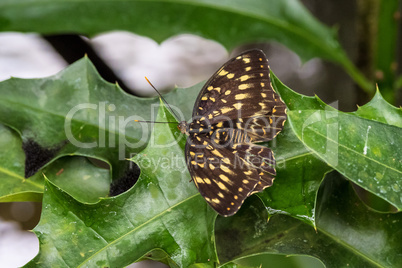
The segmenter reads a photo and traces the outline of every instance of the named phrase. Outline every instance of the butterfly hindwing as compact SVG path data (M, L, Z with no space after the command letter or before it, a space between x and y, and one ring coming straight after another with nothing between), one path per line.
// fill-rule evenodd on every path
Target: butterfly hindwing
M259 176L259 181L253 190L250 194L252 194L256 192L260 192L266 188L272 185L274 178L276 174L275 165L275 159L272 150L266 147L249 143L250 144L235 144L233 147L236 152L240 158L244 160L247 164L255 168Z
M213 208L221 215L226 216L230 216L237 212L241 205L253 190L260 180L259 175L256 168L245 163L233 153L233 148L218 146L209 139L201 136L193 141L188 141L186 145L186 159L189 170L193 180L200 193L209 204Z

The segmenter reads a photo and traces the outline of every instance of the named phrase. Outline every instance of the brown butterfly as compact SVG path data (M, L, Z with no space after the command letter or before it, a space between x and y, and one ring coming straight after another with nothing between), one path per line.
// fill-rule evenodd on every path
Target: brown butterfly
M281 131L287 117L286 112L286 106L271 85L269 66L265 54L259 50L250 50L243 53L225 63L208 81L201 90L195 103L191 123L183 121L178 125L181 132L188 135L185 152L188 167L193 181L201 194L211 207L222 216L231 216L237 212L246 198L250 195L272 185L276 173L273 152L269 148L254 144L271 140Z

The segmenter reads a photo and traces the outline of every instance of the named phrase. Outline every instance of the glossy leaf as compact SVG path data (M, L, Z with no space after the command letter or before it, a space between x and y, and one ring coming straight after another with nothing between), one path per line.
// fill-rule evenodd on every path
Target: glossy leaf
M11 129L0 124L0 198L0 202L27 201L41 201L43 190L43 176L38 173L28 179L24 179L24 162L25 156L22 147L21 140L17 133L13 132Z
M376 39L374 55L374 69L379 76L377 79L378 84L382 91L383 96L392 103L395 103L397 97L398 87L394 84L398 74L397 70L398 46L398 40L400 33L400 19L397 18L400 16L400 0L390 0L388 1L380 1L376 3L378 6L378 15L375 21L377 29L377 33L374 38Z
M377 87L376 93L371 101L364 105L358 108L355 114L363 118L380 122L386 124L396 126L402 129L402 108L397 108L393 106L384 100L380 92Z
M288 122L286 122L284 130L274 140L270 142L268 146L274 151L277 162L277 174L273 186L266 189L258 195L263 202L270 216L277 214L281 214L290 215L303 221L315 227L315 215L316 197L320 184L326 173L333 169L319 158L300 141L294 133ZM273 73L271 73L272 83L277 92L279 92L286 103L288 108L288 112L293 110L297 106L320 110L325 106L325 104L312 98L295 93L289 89L279 81Z
M136 123L132 119L155 120L150 117L156 114L155 106L159 102L157 98L148 99L133 97L123 92L117 87L102 80L88 59L84 58L54 76L41 79L21 79L13 78L0 83L0 121L14 129L21 136L23 143L5 134L1 152L3 156L2 169L7 176L7 187L3 187L0 191L0 198L4 201L39 201L43 187L43 180L39 170L63 156L70 155L77 155L88 156L102 160L111 165L114 180L124 175L129 165L124 159L144 148L148 141L150 129L148 125ZM174 91L166 96L167 100L177 105L184 114L191 116L191 108L188 99L195 99L198 88L186 89L186 98ZM55 152L43 161L41 158L43 152ZM66 190L73 194L70 190L75 187L79 187L80 183L70 184L71 188ZM25 147L28 156L26 161L21 146ZM32 178L28 180L23 179L27 174ZM83 196L81 200L85 200L86 193L82 192ZM24 160L26 165L24 173ZM8 141L14 139L13 143Z
M267 222L265 213L263 213L259 202L250 198L243 209L236 216L229 218L218 218L216 225L218 254L222 264L252 255L264 253L287 254L285 255L305 254L313 256L319 259L328 267L398 267L399 263L398 256L402 249L400 241L402 234L399 230L402 222L402 214L384 214L371 211L366 208L356 196L349 183L343 179L338 173L332 172L327 176L319 192L317 215L317 232L306 224L287 216L281 215L274 216Z
M0 160L1 164L0 171L0 202L11 202L34 201L38 202L42 200L44 178L42 173L40 172L29 178L24 178L24 162L25 156L23 151L20 137L8 128L0 124ZM96 202L101 197L107 196L109 191L109 171L94 166L83 157L77 158L65 157L58 160L52 165L44 170L44 173L54 182L70 192L83 202Z
M137 34L147 36L159 42L178 34L191 33L215 40L229 49L246 43L272 40L283 44L298 54L302 59L306 60L316 57L328 59L342 65L361 87L370 92L374 89L349 60L335 37L335 31L328 28L316 20L298 0L272 0L268 1L254 0L244 1L224 0L220 1L204 0L144 1L135 0L125 1L99 1L94 6L93 2L60 0L45 3L37 0L21 0L17 2L10 0L0 2L0 31L11 31L34 32L45 34L53 34L71 32L87 35L94 35L116 29L130 31Z
M106 147L85 148L76 147L68 142L61 151L50 160L51 162L65 154L91 156L111 163L115 174L124 174L125 161L117 162L120 147L116 148L107 143L110 136L114 134L116 141L135 140L140 140L144 132L149 131L150 125L145 123L137 123L117 134L110 127L111 118L118 122L118 117L128 118L130 116L154 121L155 107L157 99L143 99L130 96L123 93L118 89L102 81L87 59L83 59L54 77L31 80L13 79L3 82L0 86L5 93L0 97L5 105L0 107L4 112L0 119L19 130L25 140L34 135L34 141L46 145L55 143L60 145L66 139L64 125L68 112L78 105L87 104L99 107L98 111L90 109L84 110L89 112L74 120L72 124L78 124L73 136L86 138L85 142L99 142L104 137ZM271 214L281 213L293 215L314 225L314 209L316 192L325 173L330 168L325 164L314 157L294 135L289 127L269 146L274 150L278 163L278 174L274 186L264 192L260 196ZM86 177L92 165L82 170L83 174L79 174L80 170L68 170L69 163L62 162L49 166L49 171L44 172L51 181L78 200L85 202L92 202L105 195L107 179L101 174L102 180L91 185L86 180L88 192L83 189L82 180ZM165 96L172 108L187 120L191 117L191 113L196 97L203 84L199 84L191 88L175 90ZM295 95L294 102L308 104L303 96ZM99 118L102 104L104 108L104 122ZM159 162L159 156L154 156L151 160L153 164ZM176 129L176 125L169 125L174 134ZM92 175L92 179L100 176L100 172ZM143 143L154 142L147 137ZM18 117L8 117L4 114L14 114ZM115 105L115 111L106 109ZM54 135L49 137L48 133L57 133L58 137ZM63 107L59 107L60 102L67 103ZM135 152L141 148L128 148ZM19 192L18 188L14 188L14 194ZM275 86L281 86L277 80ZM185 144L181 144L183 151ZM72 80L75 75L78 79ZM176 120L170 117L169 121ZM62 168L62 173L57 175Z
M299 97L299 100L303 99L305 103L298 101L297 94L286 87L279 86L278 89L289 108L288 119L291 126L296 135L308 148L329 165L358 185L389 202L400 210L402 209L402 199L400 198L402 169L402 128L393 125L380 123L382 116L378 111L383 110L385 114L392 114L389 118L393 124L400 125L401 119L401 112L380 100L378 96L363 109L361 113L365 118L360 117L353 113L343 113L325 104L316 97ZM369 107L376 107L373 112L369 112ZM280 85L275 78L273 83Z
M299 219L315 227L315 216L316 196L321 182L328 171L333 170L326 163L319 159L309 150L300 141L295 135L289 125L287 124L282 134L278 135L268 146L273 149L275 153L277 175L272 186L266 189L258 195L268 210L269 215L280 214L290 215Z
M169 256L173 266L186 267L195 263L213 263L216 259L213 237L214 225L216 214L206 203L197 191L193 183L188 182L190 178L184 162L176 160L183 158L183 149L176 143L175 135L166 124L155 124L151 138L156 143L149 143L145 150L133 158L142 168L141 176L135 186L125 193L113 198L106 198L94 204L83 204L73 198L49 181L45 182L45 190L43 202L43 213L39 224L34 230L40 240L40 254L25 267L84 267L88 266L105 267L122 267L144 258L155 258L165 257L163 251ZM166 117L161 107L157 120L165 121ZM145 164L152 159L159 159L157 165Z
M64 157L57 160L43 171L44 175L53 183L67 192L80 202L85 203L96 203L101 198L107 197L109 193L110 183L110 174L109 170L94 166L89 160L84 157Z

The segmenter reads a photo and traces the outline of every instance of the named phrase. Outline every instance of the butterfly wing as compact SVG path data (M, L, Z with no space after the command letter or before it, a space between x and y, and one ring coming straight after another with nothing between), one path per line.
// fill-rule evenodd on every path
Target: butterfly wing
M274 106L275 98L270 85L268 63L263 52L259 50L251 50L243 53L224 64L208 81L202 89L197 99L192 118L205 116L213 124L224 120L224 118L229 119L233 119L241 117L247 117L258 114L265 114L271 112Z
M188 140L186 144L186 159L189 170L193 180L200 193L211 207L222 216L230 216L236 213L244 201L254 189L260 179L257 170L252 166L248 165L241 159L237 158L233 148L218 146L209 139L201 135L192 140Z
M252 167L257 170L259 176L259 180L252 192L249 194L260 192L273 184L274 176L276 175L275 164L275 159L272 150L266 147L249 143L247 144L235 144L233 147L239 157Z
M286 107L280 97L273 89L270 80L269 65L264 53L259 50L251 50L243 53L224 64L208 81L202 89L196 101L193 113L193 119L199 119L202 125L215 125L223 123L220 127L233 127L246 131L253 142L258 142L271 140L282 130L286 117Z
M202 89L196 100L193 112L193 120L189 127L189 136L185 149L188 168L193 180L201 194L211 207L224 216L234 215L249 195L271 186L276 173L274 168L275 162L272 152L269 148L252 144L253 142L257 142L270 140L280 132L286 119L286 106L272 87L270 80L268 63L263 52L259 50L251 50L243 53L224 64L208 81Z

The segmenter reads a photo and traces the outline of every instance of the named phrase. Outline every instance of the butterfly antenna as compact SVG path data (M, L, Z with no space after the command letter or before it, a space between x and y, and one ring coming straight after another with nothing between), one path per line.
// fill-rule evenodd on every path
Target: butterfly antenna
M146 80L157 93L159 96L168 107L171 112L173 113L177 120L178 119L180 118L177 115L168 103L161 94L153 85L148 79L149 78L145 77Z
M152 123L163 123L167 124L165 123L172 124L176 124L176 125L179 123L175 122L157 122L153 121L139 120L133 120L136 122Z

